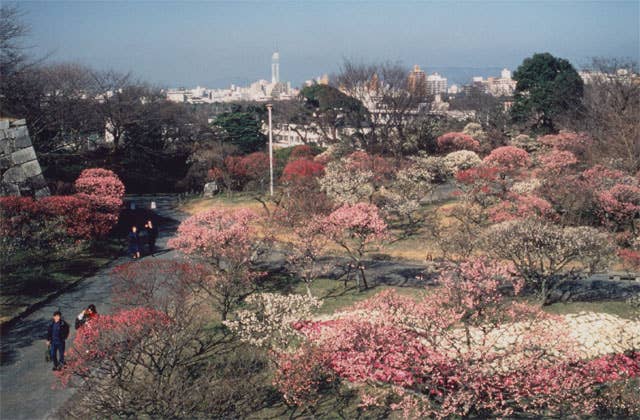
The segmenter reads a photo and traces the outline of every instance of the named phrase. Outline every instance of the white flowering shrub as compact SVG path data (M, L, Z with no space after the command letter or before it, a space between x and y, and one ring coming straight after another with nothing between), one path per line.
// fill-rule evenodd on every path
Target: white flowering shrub
M480 158L475 152L466 150L460 150L447 154L443 159L443 163L446 170L449 175L453 175L460 170L466 170L477 166L481 164L482 160Z
M358 202L368 202L375 191L373 183L374 175L372 171L348 168L344 162L339 161L335 161L329 163L325 168L325 175L319 179L321 190L325 192L329 198L338 204L354 204Z
M431 173L433 177L433 182L440 183L446 182L449 174L445 165L444 164L444 158L437 156L419 156L413 158L414 163L418 164L418 165Z
M562 283L561 274L571 266L581 265L584 271L590 272L607 267L615 249L609 235L591 227L563 227L535 219L507 221L493 226L485 233L484 242L487 252L498 258L512 262L519 273L527 282L529 287L536 291L543 302L547 299L548 295Z
M285 349L293 338L299 335L294 327L296 323L310 319L314 311L322 305L322 301L313 297L295 294L287 295L272 293L260 293L249 296L246 300L249 309L238 310L235 315L235 319L224 321L225 325L243 341L259 347L266 347L276 349Z
M486 143L488 137L486 132L482 128L481 124L473 122L469 122L463 129L462 132L470 136L482 144Z
M381 188L379 192L378 202L386 218L396 219L400 224L400 228L408 235L415 233L424 218L420 211L421 210L420 201L433 190L434 175L428 158L417 157L412 159L413 163L409 166L398 171L391 185L387 188Z
M514 183L511 187L510 192L521 195L533 194L536 190L542 186L542 182L536 178L532 178L527 180Z
M542 148L542 144L541 143L525 134L520 134L511 139L509 145L520 148L530 153L534 152Z

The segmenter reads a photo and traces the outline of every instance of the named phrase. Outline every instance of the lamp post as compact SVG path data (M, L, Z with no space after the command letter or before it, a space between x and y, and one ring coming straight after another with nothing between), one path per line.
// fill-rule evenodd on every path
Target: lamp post
M273 150L272 127L272 104L269 102L266 106L268 111L268 120L269 142L269 159L270 181L270 195L273 196L274 189L273 176Z

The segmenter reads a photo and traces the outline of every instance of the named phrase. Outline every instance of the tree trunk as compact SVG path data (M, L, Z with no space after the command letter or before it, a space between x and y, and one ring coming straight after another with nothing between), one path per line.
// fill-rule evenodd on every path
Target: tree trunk
M362 280L364 285L364 289L367 290L368 288L368 286L364 270L362 267L359 268Z

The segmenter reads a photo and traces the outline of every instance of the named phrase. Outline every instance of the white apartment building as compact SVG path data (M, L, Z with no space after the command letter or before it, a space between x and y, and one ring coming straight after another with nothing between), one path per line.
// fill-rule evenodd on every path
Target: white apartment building
M447 94L447 79L436 72L432 74L427 76L426 81L426 85L427 95Z

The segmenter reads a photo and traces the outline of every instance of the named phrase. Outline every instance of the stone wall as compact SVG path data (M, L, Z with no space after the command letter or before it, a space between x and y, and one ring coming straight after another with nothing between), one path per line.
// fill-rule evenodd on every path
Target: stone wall
M0 120L0 195L29 196L39 197L46 196L50 194L29 135L25 120Z

